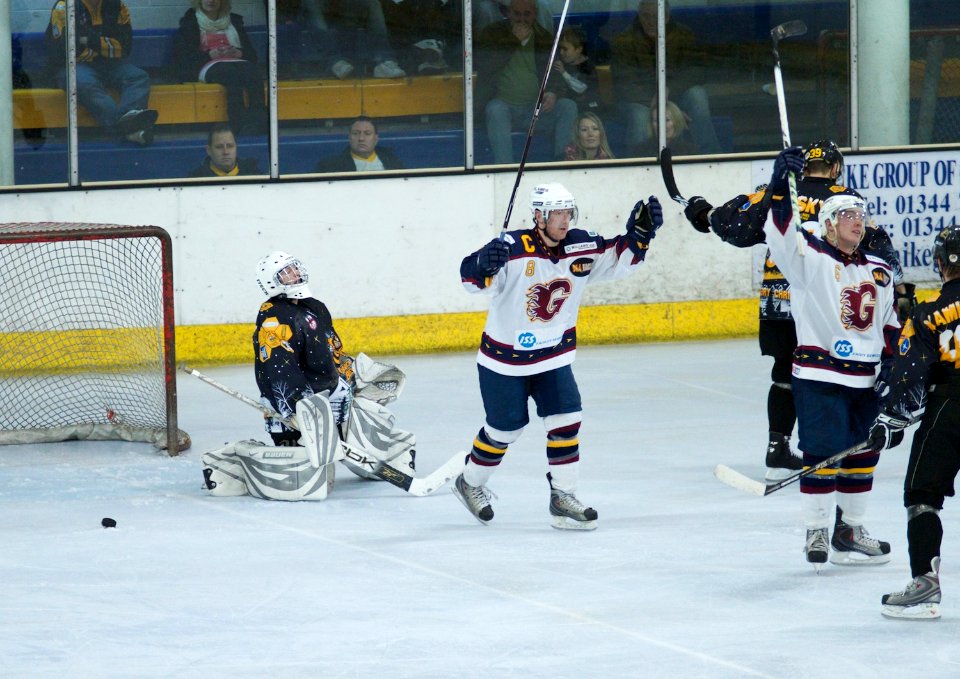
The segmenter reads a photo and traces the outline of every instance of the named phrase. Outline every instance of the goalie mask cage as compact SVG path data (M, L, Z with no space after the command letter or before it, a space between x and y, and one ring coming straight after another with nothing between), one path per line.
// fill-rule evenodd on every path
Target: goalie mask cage
M0 224L0 443L34 443L78 439L148 441L174 455L190 446L189 436L177 428L172 252L170 235L160 227L59 223Z

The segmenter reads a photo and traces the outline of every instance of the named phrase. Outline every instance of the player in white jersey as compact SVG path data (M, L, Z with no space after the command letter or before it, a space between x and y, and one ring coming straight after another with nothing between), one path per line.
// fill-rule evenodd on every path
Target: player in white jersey
M792 147L778 155L770 185L773 196L770 217L764 227L771 255L790 282L798 342L793 361L792 386L798 416L799 446L806 467L866 440L879 409L878 398L873 389L881 364L891 364L899 327L894 300L893 272L888 262L860 248L867 221L865 201L857 196L838 195L825 199L819 213L820 234L800 230L806 248L801 252L797 234L790 223L791 205L787 189L787 170L799 171L803 163L802 148ZM830 562L843 565L888 563L890 544L870 538L863 526L867 499L880 453L870 450L845 457L836 468L825 468L799 480L806 533L806 558L819 570L831 549ZM833 537L828 548L827 536L830 519L834 516L834 500L837 508Z
M576 324L580 302L587 284L626 277L645 259L650 241L663 222L661 205L655 195L632 208L624 234L608 240L594 232L575 228L578 213L575 198L561 185L554 183L535 186L530 197L534 228L510 231L467 256L461 264L461 279L468 292L489 294L492 298L478 356L479 381L486 419L475 440L464 471L454 484L453 492L482 524L494 518L486 483L503 458L509 444L517 440L528 421L528 399L533 397L547 432L548 479L551 489L550 510L555 528L595 529L597 512L576 499L579 457L578 436L581 420L581 399L572 369L576 348Z

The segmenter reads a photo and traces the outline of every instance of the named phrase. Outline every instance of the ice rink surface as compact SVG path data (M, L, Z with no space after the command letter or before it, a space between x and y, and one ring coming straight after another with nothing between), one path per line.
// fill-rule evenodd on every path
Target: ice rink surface
M892 562L878 567L827 566L819 577L804 560L797 486L759 499L716 482L711 470L720 461L762 479L770 360L759 355L755 340L581 348L574 367L584 400L580 498L600 511L599 529L584 534L550 528L543 427L535 418L491 480L496 517L488 527L474 520L446 487L427 497L415 498L386 483L362 481L339 466L336 486L326 502L287 503L209 496L202 483L199 455L228 441L265 437L258 412L188 375L179 376L180 424L193 438L193 448L173 459L145 444L78 442L0 448L0 677L518 677L831 677L902 678L960 677L960 523L950 499L944 512L943 620L932 622L890 621L880 615L880 596L909 581L901 484L911 439L881 458L866 525L873 536L892 542ZM426 474L469 444L483 420L473 355L374 357L395 362L409 375L405 393L392 407L401 426L417 434L419 473ZM256 396L251 366L206 369L206 373L234 388ZM119 523L114 530L99 526L107 515Z

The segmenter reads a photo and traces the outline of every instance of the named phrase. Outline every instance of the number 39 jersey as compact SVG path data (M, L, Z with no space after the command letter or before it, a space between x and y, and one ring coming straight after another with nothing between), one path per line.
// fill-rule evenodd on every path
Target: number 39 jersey
M805 254L801 256L794 229L790 225L790 200L775 200L764 228L772 257L790 282L793 314L799 342L794 354L792 373L795 377L859 388L874 386L881 360L890 362L900 325L895 312L893 270L883 259L860 248L848 256L825 240L804 230Z
M572 228L557 247L546 246L536 228L507 232L504 240L510 246L509 262L492 277L485 277L477 268L477 251L467 256L461 264L461 280L468 292L492 295L492 299L478 355L478 363L500 374L518 376L537 374L573 363L575 357L577 316L585 286L596 281L620 279L630 273L645 259L647 247L623 235L608 240L594 232Z

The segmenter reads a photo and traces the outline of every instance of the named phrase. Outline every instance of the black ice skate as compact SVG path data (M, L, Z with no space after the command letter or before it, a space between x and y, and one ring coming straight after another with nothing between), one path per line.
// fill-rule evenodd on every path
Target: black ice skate
M453 483L452 491L477 520L486 526L494 516L494 512L490 504L491 493L483 486L471 486L464 479L464 475L460 474Z
M842 518L842 511L837 506L836 521L831 546L833 550L830 559L832 563L839 565L878 565L888 563L890 559L890 544L870 537L863 526L851 526L845 523Z
M828 543L828 534L826 528L819 528L815 529L807 529L806 536L805 552L807 561L814 565L815 570L819 573L823 565L827 560L829 550Z
M547 473L547 478L551 488L551 492L549 508L552 519L552 526L557 529L570 530L595 530L598 516L597 510L584 505L571 493L564 492L553 487L551 474Z
M940 557L934 557L931 561L932 570L926 574L914 578L903 591L882 595L882 613L885 617L916 620L931 620L940 618L940 612L941 592L939 582Z
M801 458L793 454L789 445L790 437L782 434L771 432L765 459L767 470L765 477L767 481L778 481L786 478L796 471L803 469L803 464Z

